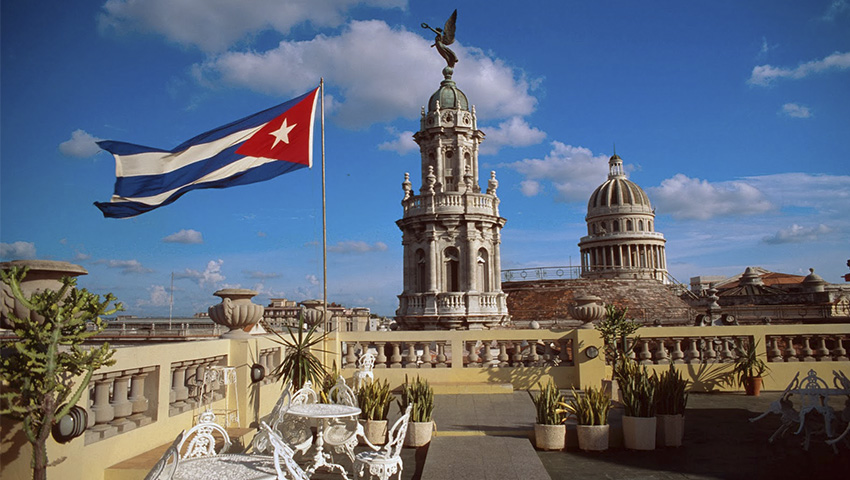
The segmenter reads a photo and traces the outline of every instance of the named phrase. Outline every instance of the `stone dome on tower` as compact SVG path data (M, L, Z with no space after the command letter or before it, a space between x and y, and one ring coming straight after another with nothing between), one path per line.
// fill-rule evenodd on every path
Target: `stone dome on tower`
M456 109L469 111L469 103L465 94L460 90L452 79L452 72L450 68L446 67L443 71L444 79L435 93L430 97L428 105L428 111L432 112L438 109L438 103L440 109Z
M655 213L648 196L644 190L626 177L622 158L615 154L609 158L609 178L593 191L588 202L586 221L589 234L579 241L582 258L582 276L588 278L647 278L667 282L666 259L664 248L665 240L662 234L654 231Z
M642 188L628 179L624 173L622 159L615 153L609 160L609 173L608 180L594 190L588 202L588 217L599 214L607 214L626 209L638 212L653 213L649 198Z

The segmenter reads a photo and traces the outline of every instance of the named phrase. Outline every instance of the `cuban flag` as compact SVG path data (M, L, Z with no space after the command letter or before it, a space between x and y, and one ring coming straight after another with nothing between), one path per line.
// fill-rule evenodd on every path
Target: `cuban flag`
M99 141L98 146L114 155L116 163L116 179L113 196L109 202L94 202L106 218L125 218L132 217L171 203L190 190L209 188L224 188L264 181L295 170L312 166L313 127L319 87L303 95L263 111L197 136L170 150L166 150L113 141Z

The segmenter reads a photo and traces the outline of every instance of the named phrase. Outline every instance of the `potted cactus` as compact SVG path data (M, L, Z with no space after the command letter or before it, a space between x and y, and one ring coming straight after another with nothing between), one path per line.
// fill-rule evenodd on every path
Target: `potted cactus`
M545 386L540 385L540 392L536 397L532 397L537 413L534 429L536 448L543 450L561 450L565 448L566 432L566 425L564 425L565 413L562 407L565 399L551 379Z
M573 388L571 400L563 405L566 412L576 417L577 423L576 427L579 449L587 451L603 451L607 449L609 444L609 432L608 415L612 400L603 388L586 387L584 395L578 394Z
M656 396L658 380L654 373L651 377L646 367L641 367L633 360L622 358L618 370L618 380L624 408L623 425L623 440L626 448L638 450L651 450L655 449L656 431Z
M358 404L361 409L361 422L363 426L366 437L373 445L384 445L387 441L387 422L389 410L393 398L387 379L382 382L378 381L364 383L357 392L357 396Z
M427 380L421 380L418 376L410 384L406 375L405 382L402 386L401 396L397 401L400 412L405 412L408 405L412 405L410 420L404 443L405 446L416 447L424 446L430 443L434 426L432 417L434 406L434 394L433 389Z
M681 374L671 363L669 369L661 374L658 381L658 387L656 397L656 416L657 420L656 441L657 445L677 447L681 446L684 432L684 415L688 397L687 389L688 381L682 378Z

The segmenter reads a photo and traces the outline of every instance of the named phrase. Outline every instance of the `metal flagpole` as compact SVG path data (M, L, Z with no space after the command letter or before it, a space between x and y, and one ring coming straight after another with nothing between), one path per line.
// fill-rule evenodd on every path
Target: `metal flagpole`
M324 81L322 76L320 79L320 108L321 112L320 116L321 122L321 163L322 185L322 224L323 246L323 310L322 321L325 322L324 328L328 328L331 323L328 317L327 275L327 231L326 208L325 160L325 145L324 112ZM335 342L335 346L334 351L338 349L338 332L334 334ZM337 351L336 356L340 355ZM322 349L327 351L327 348Z

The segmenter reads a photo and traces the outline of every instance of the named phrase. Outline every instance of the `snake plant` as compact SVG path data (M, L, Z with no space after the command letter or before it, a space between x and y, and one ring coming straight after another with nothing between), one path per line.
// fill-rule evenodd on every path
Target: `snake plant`
M406 411L408 405L412 405L410 422L431 422L434 408L434 394L433 389L427 380L421 380L418 376L409 384L407 376L405 376L405 382L402 386L401 396L397 402L401 412Z

